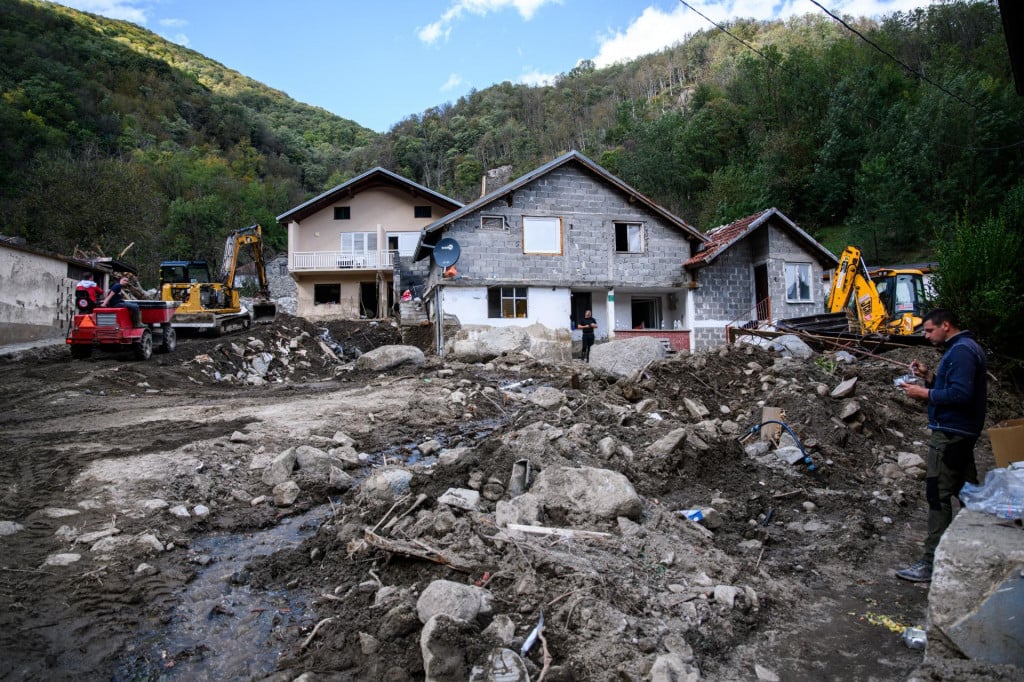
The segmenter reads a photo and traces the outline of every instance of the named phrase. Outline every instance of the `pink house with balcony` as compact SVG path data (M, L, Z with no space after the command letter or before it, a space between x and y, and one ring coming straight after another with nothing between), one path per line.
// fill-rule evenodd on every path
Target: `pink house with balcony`
M462 207L461 203L380 167L376 167L289 210L276 218L288 232L288 269L297 286L296 314L307 319L358 318L387 317L399 297L398 286L408 287L426 276L425 265L416 266L412 259L422 228Z

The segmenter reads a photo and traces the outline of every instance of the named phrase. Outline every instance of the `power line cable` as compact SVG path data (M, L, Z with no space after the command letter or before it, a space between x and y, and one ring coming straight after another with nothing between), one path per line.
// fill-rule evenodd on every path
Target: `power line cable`
M816 0L808 0L850 31L876 50L904 68L911 74L924 81L962 103L984 114L993 113L980 107L947 89L914 69L901 60L884 49L851 26L844 20L823 6Z
M992 115L992 111L987 111L951 92L913 69L880 47L828 10L815 0L809 0L853 33L912 74L937 88L948 95L984 114ZM716 28L759 56L768 61L767 55L735 35L724 26L714 21L685 0L679 0L680 3L707 21ZM938 140L937 145L952 148L973 151L999 151L1024 146L1024 139L1009 144L995 147L983 147L956 145ZM798 80L803 81L797 73L784 64L779 64ZM863 113L881 125L883 122L869 112ZM998 112L1001 116L1005 116L1002 112Z

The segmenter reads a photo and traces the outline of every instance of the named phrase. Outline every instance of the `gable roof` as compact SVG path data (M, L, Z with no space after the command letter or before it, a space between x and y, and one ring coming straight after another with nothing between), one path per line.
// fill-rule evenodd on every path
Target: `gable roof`
M511 194L523 187L558 168L570 163L575 163L592 175L617 188L680 230L690 239L694 241L704 242L705 238L700 232L672 213L610 173L602 167L577 151L573 150L500 187L425 227L415 253L414 260L420 260L430 254L433 246L439 241L445 228L457 220L486 206L496 200Z
M740 241L767 223L773 216L779 219L783 228L789 231L819 256L823 260L837 264L839 259L810 236L780 211L773 207L722 226L714 228L704 235L709 240L700 251L683 264L685 268L694 269L706 266L731 246Z
M341 199L353 196L368 189L383 186L390 186L409 191L412 196L421 196L453 209L461 207L462 203L443 195L384 168L377 166L277 216L277 222L283 225L290 221L300 221Z

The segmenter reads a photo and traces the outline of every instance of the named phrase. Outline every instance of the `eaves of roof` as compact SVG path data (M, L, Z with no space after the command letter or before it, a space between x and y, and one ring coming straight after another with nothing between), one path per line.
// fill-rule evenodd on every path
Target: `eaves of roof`
M773 207L722 226L713 229L704 235L708 241L704 248L683 264L688 269L694 270L709 265L720 255L734 244L745 238L770 220L773 216L778 218L784 227L818 254L821 260L834 264L838 264L838 258L819 243L780 211Z
M457 220L478 210L501 198L510 194L558 168L569 163L577 163L588 172L625 193L633 200L640 202L649 209L683 232L690 240L702 242L706 241L704 235L683 220L627 184L582 154L576 151L571 151L506 184L432 223L424 228L413 259L419 261L431 254L432 248L440 239L445 228Z
M378 166L367 171L277 216L277 222L283 226L292 221L300 221L330 205L342 197L354 195L364 190L375 186L388 185L406 190L426 197L442 205L455 209L462 207L462 203L401 176L382 167Z

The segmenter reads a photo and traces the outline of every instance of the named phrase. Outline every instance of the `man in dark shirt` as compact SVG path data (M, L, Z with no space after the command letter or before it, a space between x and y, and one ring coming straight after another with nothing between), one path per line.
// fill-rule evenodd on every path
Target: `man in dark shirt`
M129 286L129 278L123 275L118 282L112 285L104 300L99 307L124 307L129 309L134 326L141 326L141 318L139 306L133 301L124 300L123 290Z
M595 333L594 331L597 327L597 322L592 316L592 311L588 309L585 312L584 316L577 326L582 331L582 345L581 360L589 362L590 349L593 345L595 340Z
M984 352L969 331L960 329L957 321L949 311L937 308L924 317L924 335L932 344L944 346L944 353L934 373L918 360L911 362L911 370L926 381L924 386L908 383L901 386L906 396L928 402L929 427L932 432L926 464L926 495L928 506L927 532L922 560L895 573L899 578L916 582L931 581L935 550L943 534L952 521L952 497L958 495L965 482L978 483L974 452L975 444L984 426L987 388L987 365Z

